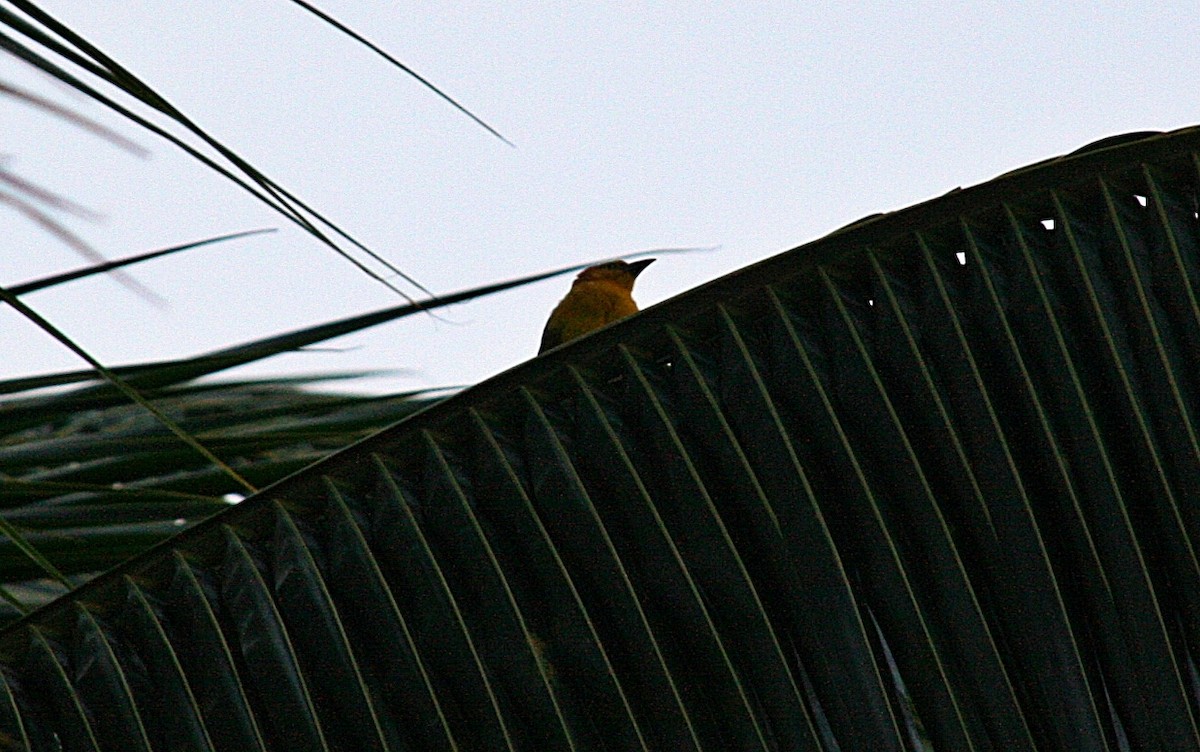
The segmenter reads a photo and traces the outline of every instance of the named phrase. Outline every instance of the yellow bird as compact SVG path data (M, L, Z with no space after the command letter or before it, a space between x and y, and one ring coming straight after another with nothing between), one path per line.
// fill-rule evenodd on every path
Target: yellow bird
M539 354L565 342L572 340L607 324L637 312L638 308L631 295L635 279L655 259L646 259L630 263L618 260L590 267L582 271L573 282L571 290L553 310L543 332Z

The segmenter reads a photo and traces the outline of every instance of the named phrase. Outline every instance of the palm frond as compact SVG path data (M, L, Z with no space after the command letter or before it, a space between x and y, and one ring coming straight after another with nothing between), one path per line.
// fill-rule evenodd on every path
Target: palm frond
M0 542L0 587L16 586L19 592L46 571L32 556L45 557L52 571L61 571L77 583L228 507L245 493L242 487L182 444L152 416L137 406L95 399L91 406L77 394L38 399L41 422L0 433L0 515L18 534ZM263 487L406 416L437 399L425 391L379 397L306 390L323 378L304 379L267 380L195 385L188 383L156 390L150 396L157 410L219 454L253 485ZM0 613L0 617L12 618L17 612Z
M132 738L206 739L224 748L481 749L1095 750L1199 748L1200 566L1196 552L1200 446L1195 428L1200 384L1200 127L1094 148L858 224L684 294L449 398L280 482L88 583L0 632L0 731L36 750L63 744L117 748Z

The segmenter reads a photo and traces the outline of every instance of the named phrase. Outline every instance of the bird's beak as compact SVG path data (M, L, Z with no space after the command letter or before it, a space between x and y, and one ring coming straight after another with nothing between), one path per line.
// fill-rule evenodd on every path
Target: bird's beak
M650 259L645 259L629 263L629 271L635 278L648 266L656 260L652 258Z

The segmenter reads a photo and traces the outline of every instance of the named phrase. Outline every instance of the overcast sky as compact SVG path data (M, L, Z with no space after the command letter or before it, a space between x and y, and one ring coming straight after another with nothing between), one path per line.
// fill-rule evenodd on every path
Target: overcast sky
M406 76L286 0L42 0L41 5L152 85L193 120L430 289L442 293L585 260L661 246L721 246L711 254L665 257L642 274L635 296L644 307L751 263L804 243L870 213L895 210L1120 132L1171 129L1199 123L1200 26L1193 3L982 3L396 3L389 0L317 0L320 7L397 56L503 133L516 148L501 143ZM395 304L394 295L233 185L162 141L0 55L0 80L38 90L131 136L153 153L142 160L10 99L0 98L0 148L9 169L103 214L101 221L64 221L109 258L245 229L278 226L280 232L140 265L132 275L171 303L159 309L106 277L31 295L25 300L109 365L184 356ZM545 317L570 284L562 277L445 311L440 319L416 316L333 342L340 351L291 354L241 371L244 375L403 367L405 375L362 383L374 391L475 383L534 356ZM82 260L60 242L0 203L0 283L11 284L81 266ZM82 362L6 308L0 308L0 378L79 368Z

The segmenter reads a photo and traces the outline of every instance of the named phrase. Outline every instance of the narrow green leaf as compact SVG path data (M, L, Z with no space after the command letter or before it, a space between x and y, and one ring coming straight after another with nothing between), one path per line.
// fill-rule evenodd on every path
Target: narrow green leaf
M392 56L348 27L304 0L291 0L296 4L302 7L365 46L416 80L507 145L514 146L510 141L485 122L406 65L397 60Z
M0 517L0 530L12 543L44 572L69 589L73 586L66 578L51 562L29 543L23 535L10 523L4 517Z
M233 233L153 251L55 275L7 287L9 293L18 296L67 282L110 271L122 267L138 263L185 250L253 235L275 232L272 228Z

